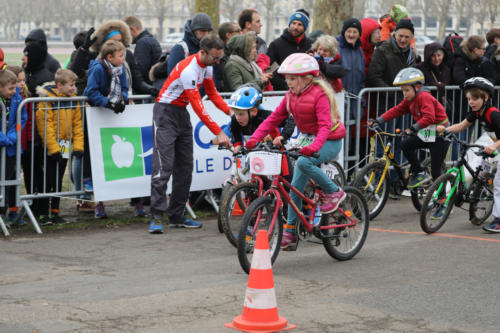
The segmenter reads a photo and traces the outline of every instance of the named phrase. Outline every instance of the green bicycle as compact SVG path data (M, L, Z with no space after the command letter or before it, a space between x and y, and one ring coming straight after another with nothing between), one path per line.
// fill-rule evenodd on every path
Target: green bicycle
M495 166L490 162L487 159L495 155L490 155L483 152L484 146L472 144L462 141L453 133L446 134L462 146L461 157L447 173L443 174L435 180L428 190L423 202L420 217L420 223L422 230L429 234L436 232L442 227L450 215L452 211L453 206L461 207L466 202L470 204L469 213L469 219L472 224L480 225L491 215L493 207L493 179L496 172ZM466 160L466 152L472 148L479 148L481 152L476 152L475 154L482 157L482 163L474 170ZM469 171L473 179L470 185L466 184L465 168Z

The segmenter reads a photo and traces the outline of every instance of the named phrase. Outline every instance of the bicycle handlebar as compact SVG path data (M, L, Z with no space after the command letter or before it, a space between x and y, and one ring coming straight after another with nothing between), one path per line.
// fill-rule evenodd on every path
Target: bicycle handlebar
M288 156L295 159L299 158L300 156L309 157L319 158L319 153L314 153L310 156L303 154L300 153L300 148L294 148L287 150L281 150L281 148L268 143L259 143L256 147L252 149L248 149L244 148L246 152L246 154L253 151L261 151L268 152L277 153Z
M447 140L451 140L455 141L461 145L465 147L466 150L473 148L478 148L482 150L478 152L473 152L478 156L480 156L486 158L493 157L499 154L496 150L491 154L484 152L485 146L481 145L473 144L471 144L458 138L458 137L455 133L446 131L446 132L447 133L443 132L443 137Z

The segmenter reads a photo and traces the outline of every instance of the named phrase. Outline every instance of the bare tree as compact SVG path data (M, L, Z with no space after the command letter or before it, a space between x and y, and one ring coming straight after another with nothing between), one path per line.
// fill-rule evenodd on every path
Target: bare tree
M274 28L274 14L277 12L276 9L278 6L275 1L271 0L260 0L258 4L260 5L258 9L257 8L261 16L261 20L263 17L266 24L266 32L265 39L268 43L272 37L271 33L273 32Z
M215 30L218 29L219 24L220 20L219 12L220 6L220 0L195 0L195 12L203 12L209 15L212 21Z
M158 40L162 41L164 37L163 35L164 27L164 22L168 13L170 12L173 5L173 0L148 0L145 4L148 9L152 12L158 21L158 27L157 36Z
M220 0L221 10L221 12L227 21L237 22L238 16L241 11L245 8L245 4L244 1L226 0Z
M316 0L314 6L314 29L322 30L326 33L332 35L336 35L340 33L343 22L347 19L352 17L353 13L353 2L349 0Z
M439 30L438 34L437 39L440 40L444 37L447 21L449 11L451 3L451 0L441 0L436 2L436 6L438 17Z
M354 1L353 12L353 16L361 19L365 17L365 9L366 11L367 2L362 0L356 0Z
M494 28L494 24L496 20L498 13L498 4L499 6L498 0L487 0L486 3L487 10L490 22L490 29Z
M486 10L483 9L487 8L487 0L477 0L474 5L475 19L480 25L481 28L480 35L484 33L485 28L484 25L487 19L488 13Z
M468 0L454 0L454 4L456 9L456 21L454 29L457 33L460 31L461 24L462 22L465 5Z

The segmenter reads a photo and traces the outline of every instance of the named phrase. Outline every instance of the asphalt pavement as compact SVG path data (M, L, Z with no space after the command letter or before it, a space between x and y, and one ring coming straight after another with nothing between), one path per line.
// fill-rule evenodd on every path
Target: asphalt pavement
M241 313L248 276L240 269L235 250L217 230L215 219L206 219L202 230L171 229L164 235L148 235L146 223L103 230L60 232L38 236L25 234L0 241L0 333L119 332L232 332L222 325ZM422 233L418 223L418 215L407 197L397 201L391 199L381 215L372 222L365 246L351 261L340 262L329 257L321 244L302 242L296 252L281 252L273 268L279 313L297 326L296 332L497 332L500 326L499 302L500 288L498 283L500 236L487 234L466 220L468 213L458 208L439 233L431 236Z

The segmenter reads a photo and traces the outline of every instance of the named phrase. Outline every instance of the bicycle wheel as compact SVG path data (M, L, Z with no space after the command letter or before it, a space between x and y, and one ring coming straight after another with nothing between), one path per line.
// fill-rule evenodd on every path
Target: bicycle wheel
M224 229L223 228L221 219L222 213L222 209L221 209L225 196L227 196L227 195L234 185L232 183L228 182L226 183L225 183L222 189L219 202L219 210L217 216L218 219L217 220L218 229L220 233L224 233Z
M369 210L365 199L360 190L352 187L346 187L343 189L347 196L344 201L340 204L339 209L329 214L323 214L320 222L320 226L330 226L336 224L347 224L352 222L346 215L357 222L355 225L350 227L336 228L321 231L322 241L327 253L334 258L342 261L351 259L358 253L364 244L367 236L369 225ZM344 214L339 211L341 208Z
M330 179L336 183L336 185L342 188L346 185L346 175L344 170L342 166L336 161L329 161L328 164L332 167L334 168L333 177L329 175L328 175Z
M360 170L353 183L353 186L361 191L365 198L369 208L370 219L373 219L380 214L387 201L389 193L389 184L388 173L385 173L384 181L381 181L384 171L385 165L380 162L373 162L366 165Z
M471 223L475 225L480 225L485 222L487 218L491 215L493 208L493 179L494 175L489 175L488 183L487 187L483 185L478 182L475 183L471 191L471 200L469 212L469 218Z
M457 176L449 173L448 174L444 174L437 178L435 182L430 186L426 195L423 201L420 217L420 224L423 231L430 234L436 232L443 226L450 214L455 202L457 188L451 197L451 189Z
M223 199L220 206L221 226L226 237L231 244L236 247L238 235L243 219L243 215L249 206L258 196L258 187L255 183L245 182L233 186Z
M411 199L414 206L417 211L421 211L422 203L426 194L428 190L427 186L422 186L413 189L410 191L411 195ZM424 170L428 172L430 174L432 174L431 169L431 160L430 158L426 158L421 164ZM442 172L443 175L446 171L446 166L443 162L442 168L441 166Z
M250 270L254 247L253 249L258 230L267 230L268 234L269 247L271 262L273 264L278 255L280 248L283 230L283 221L281 215L280 208L276 206L276 201L274 197L270 196L266 196L256 200L250 205L245 213L238 238L238 259L243 270L248 274ZM270 229L275 214L276 218L274 224L274 228Z

